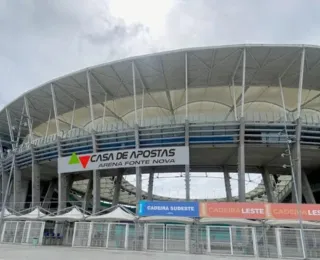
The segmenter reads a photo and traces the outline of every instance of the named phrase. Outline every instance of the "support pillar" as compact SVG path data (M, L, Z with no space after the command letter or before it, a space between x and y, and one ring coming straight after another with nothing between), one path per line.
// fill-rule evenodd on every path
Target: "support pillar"
M56 189L57 185L57 181L56 180L52 180L51 182L50 180L49 186L47 190L46 194L42 203L42 207L45 209L49 209L51 204L52 197L55 189Z
M99 212L100 208L101 194L101 186L100 188L101 176L100 171L96 170L94 170L93 173L93 207L92 212L93 214Z
M148 200L151 201L153 200L153 189L154 177L154 173L153 171L149 173L148 191Z
M302 187L303 195L305 199L307 204L316 204L316 201L308 179L308 177L305 171L302 171Z
M141 200L142 196L142 182L141 173L141 169L140 167L136 167L135 169L136 179L136 212L139 212L139 201ZM135 128L135 142L136 148L137 150L140 146L139 135L139 127L136 123Z
M14 166L14 170L13 187L13 200L14 204L13 208L17 211L21 210L22 209L22 205L24 205L24 202L21 201L22 199L21 193L22 189L21 181L22 177L22 174L20 169L16 166Z
M60 214L60 212L66 208L67 203L67 199L68 193L67 195L68 187L68 180L66 179L69 177L65 174L59 174L58 177L58 214Z
M301 120L299 117L296 121L296 138L291 150L292 158L293 175L292 178L295 178L296 185L298 197L298 201L296 198L296 194L294 189L294 185L292 185L292 202L297 203L302 201L302 196L301 167L301 149L300 145L301 133Z
M244 139L245 131L245 118L242 116L240 119L240 125L239 138L238 157L238 180L239 202L245 202L246 200L245 178L245 141L244 143L245 137Z
M273 190L273 186L272 184L271 177L268 170L265 168L263 168L262 171L262 176L268 201L268 202L272 203L276 202Z
M224 166L223 168L224 174L224 178L226 194L227 202L231 202L232 200L232 192L230 180L230 177L227 166Z
M185 166L185 182L186 196L186 200L189 201L190 199L190 165L188 164L186 165ZM185 146L189 146L189 122L187 119L185 122Z
M3 171L2 170L1 186L1 190L2 194L1 198L1 202L4 203L5 195L7 187L7 186L9 179L9 174L7 172ZM11 192L9 189L8 193L10 194ZM5 206L7 206L6 204Z
M88 205L90 201L91 197L92 199L93 185L93 178L91 175L88 181L86 192L83 199L82 206L83 209L86 210L88 209Z
M40 167L33 159L32 166L32 207L39 206L40 204Z
M118 205L119 204L119 200L121 188L122 181L123 177L123 173L119 171L118 176L116 178L114 185L114 190L112 206Z

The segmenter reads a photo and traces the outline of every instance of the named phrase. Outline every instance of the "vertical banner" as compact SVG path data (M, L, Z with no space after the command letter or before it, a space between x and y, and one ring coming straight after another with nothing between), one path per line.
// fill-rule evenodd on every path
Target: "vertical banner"
M187 217L199 217L199 203L197 202L185 202L163 201L140 201L139 204L139 216L164 216Z

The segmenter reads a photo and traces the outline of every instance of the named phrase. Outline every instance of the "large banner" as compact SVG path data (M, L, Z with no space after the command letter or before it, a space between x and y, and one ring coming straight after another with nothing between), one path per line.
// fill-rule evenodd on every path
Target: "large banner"
M320 205L314 204L286 204L282 203L280 204L258 203L225 203L205 202L199 204L200 210L200 217L208 217L231 218L258 219L290 220L295 220L299 219L300 215L303 220L312 221L320 221Z
M71 156L58 158L58 173L65 173L85 171L105 169L124 168L134 167L155 166L182 165L189 165L189 147L184 146L182 147L165 147L141 149L122 150L80 155L73 153Z
M212 202L205 202L200 204L200 217L204 217L227 218L232 218L255 219L263 219L266 217L265 204L263 203L232 203L216 202L218 203Z
M162 201L140 201L139 204L139 210L138 215L141 216L166 216L187 217L199 217L199 203L197 202L184 202Z

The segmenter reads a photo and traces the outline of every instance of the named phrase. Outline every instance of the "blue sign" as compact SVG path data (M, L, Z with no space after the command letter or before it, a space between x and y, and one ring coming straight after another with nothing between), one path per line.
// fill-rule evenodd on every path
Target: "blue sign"
M189 217L199 217L199 203L197 202L188 202L154 201L140 201L139 204L139 216L166 216Z

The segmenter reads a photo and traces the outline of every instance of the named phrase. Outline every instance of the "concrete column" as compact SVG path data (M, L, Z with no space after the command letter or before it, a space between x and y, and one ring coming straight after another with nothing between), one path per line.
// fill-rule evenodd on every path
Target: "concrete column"
M232 192L230 180L230 177L227 166L224 166L223 168L224 174L224 178L226 194L227 202L231 202L232 200Z
M307 176L306 172L302 170L302 189L303 195L306 201L306 203L311 204L316 204L316 201L312 190Z
M262 174L263 182L265 187L266 193L268 199L268 203L269 202L271 203L276 202L273 190L273 186L272 184L271 177L268 170L266 168L262 168Z
M101 176L100 171L96 170L94 170L93 173L93 207L92 212L93 214L99 212L100 208L101 194L101 189L100 185L101 181Z
M32 207L41 205L40 204L40 195L41 197L40 190L40 167L33 159L32 166L32 186Z
M185 165L185 184L186 196L186 200L189 201L190 199L190 165L188 164L189 165ZM189 146L189 122L187 119L185 122L185 146Z
M67 178L69 177L65 174L58 174L58 214L64 209L66 208L67 203L67 199L68 193L67 195L68 187L68 183Z
M142 196L142 182L141 173L141 169L140 167L136 167L135 169L136 179L136 212L139 212L139 201L141 200ZM135 128L135 144L136 148L138 148L140 147L139 134L139 127L136 123Z
M148 200L151 201L153 200L153 189L154 177L154 173L153 171L149 173L148 191Z
M245 118L241 116L240 121L240 126L238 154L238 180L239 202L245 202L246 200L245 178L245 137Z
M50 208L52 198L54 191L57 187L57 181L55 180L51 180L53 181L50 181L46 194L42 203L42 207L46 209Z
M114 187L113 201L112 204L114 206L119 204L119 200L121 188L122 181L123 177L123 173L120 171L119 171L118 175L115 180Z
M22 188L21 181L22 183L22 174L20 169L16 166L14 166L14 170L13 175L14 173L13 184L13 204L14 204L13 208L18 211L22 209L22 205L24 205L24 202L22 202L22 198L21 194Z
M302 192L301 171L301 149L300 145L301 133L301 121L299 117L296 122L296 139L291 151L292 157L293 170L294 176L291 177L295 178L296 185L297 191L297 192L299 200L297 201L295 192L294 187L294 185L292 185L292 201L295 203L299 201L300 203L302 200Z
M93 178L91 175L88 181L86 192L84 195L82 204L82 208L85 210L89 209L88 208L89 203L92 197L93 187Z
M7 172L3 171L2 170L1 186L1 202L3 203L5 198L5 194L6 192L7 186L9 179L9 174ZM9 189L8 194L12 193L11 192ZM11 196L8 196L7 201L9 201L9 197Z

